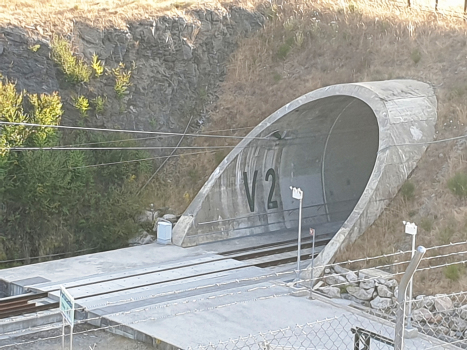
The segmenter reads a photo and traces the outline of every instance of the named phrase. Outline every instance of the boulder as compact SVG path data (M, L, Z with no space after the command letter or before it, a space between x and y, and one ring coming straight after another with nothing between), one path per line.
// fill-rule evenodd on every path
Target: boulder
M413 309L412 316L413 321L420 322L431 322L433 319L433 314L428 310L424 308L419 309L414 310Z
M434 299L434 306L436 310L436 311L441 312L452 311L453 309L453 305L452 301L449 297L442 295L437 295Z
M460 318L465 319L463 320L467 320L467 305L462 305L464 306L461 306L459 310L459 314Z
M318 292L319 291L328 296L331 298L339 298L341 297L340 290L339 288L330 286L328 286L324 287L318 288Z
M375 280L373 279L365 279L360 282L360 287L364 289L371 289L375 287Z
M141 245L149 244L153 242L157 238L154 236L149 234L148 232L144 231L143 230L138 236L131 239L128 242L130 246Z
M153 222L153 218L155 217L153 212L148 210L146 210L139 216L137 220L139 223L143 223L147 222L151 223Z
M350 271L345 274L345 278L346 278L348 282L357 284L358 278L358 277L356 273L352 271Z
M379 296L383 298L389 298L393 297L393 294L389 288L385 285L381 285L377 286L377 291Z
M434 297L432 296L427 296L421 295L416 297L416 301L414 305L418 308L425 308L431 311L434 311Z
M467 321L464 320L458 317L452 317L450 321L449 322L449 328L454 331L456 331L463 332L467 330Z
M335 265L334 268L334 270L336 273L344 275L350 271L351 271L351 270L344 268L338 265Z
M337 275L330 275L324 277L326 284L331 285L343 285L347 284L347 280L343 276Z
M177 216L173 214L165 214L163 217L163 219L171 222L172 223L176 223L177 221Z
M398 286L398 282L396 280L393 279L389 280L384 280L385 282L381 284L383 284L388 287L391 288L396 288L394 287Z
M360 300L367 301L371 300L373 296L373 290L362 289L362 288L352 286L348 286L347 288L347 292L351 295Z
M393 304L392 299L390 298L384 298L377 296L376 298L370 301L370 304L372 308L377 309L385 309L390 308Z

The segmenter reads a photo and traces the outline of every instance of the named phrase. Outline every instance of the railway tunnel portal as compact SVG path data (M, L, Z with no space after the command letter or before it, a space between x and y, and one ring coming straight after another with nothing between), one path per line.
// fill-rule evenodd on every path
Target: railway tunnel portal
M173 232L173 244L189 246L226 239L275 232L297 230L299 201L292 198L290 186L299 187L303 190L302 227L317 227L317 234L330 229L333 237L318 257L321 263L327 263L333 259L339 248L355 240L379 215L395 195L412 170L433 138L436 119L436 100L433 90L428 84L411 80L393 80L389 81L334 85L307 93L284 106L264 120L243 139L227 156L213 173L181 217Z

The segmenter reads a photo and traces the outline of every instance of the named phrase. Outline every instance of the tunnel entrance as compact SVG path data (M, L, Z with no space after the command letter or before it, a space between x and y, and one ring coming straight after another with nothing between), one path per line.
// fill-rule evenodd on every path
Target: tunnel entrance
M355 239L375 220L396 193L426 148L422 142L433 138L436 119L436 99L430 85L410 80L390 81L335 85L311 92L296 99L269 116L238 144L216 169L177 223L173 232L173 244L189 246L228 239L261 235L290 233L298 227L298 201L292 198L290 186L299 187L304 191L302 224L306 227L315 227L318 233L335 235L323 252L330 260L340 246ZM413 144L410 148L401 148L398 144L406 146Z
M276 144L280 152L279 168L281 201L287 214L284 219L288 228L298 227L297 215L298 201L292 199L289 186L300 187L304 192L302 225L313 227L329 222L344 222L350 214L364 191L374 167L378 150L379 132L377 120L372 110L366 103L353 97L345 96L334 96L317 100L302 106L286 115L275 127L284 135L284 139Z

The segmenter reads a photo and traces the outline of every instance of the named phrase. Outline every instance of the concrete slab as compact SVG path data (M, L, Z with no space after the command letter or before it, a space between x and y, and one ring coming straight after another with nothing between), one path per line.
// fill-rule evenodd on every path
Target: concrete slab
M353 349L350 327L359 326L381 332L390 336L392 328L381 321L374 321L340 305L332 305L323 301L291 296L288 288L284 287L284 282L294 278L293 266L284 272L284 268L264 269L248 267L242 262L224 258L200 247L186 248L153 244L15 268L0 271L0 277L8 281L14 281L37 277L52 281L35 285L51 290L62 283L69 286L73 296L83 298L76 301L87 308L83 317L92 318L89 322L101 327L119 325L108 329L122 335L153 343L156 347L165 349L195 347L199 344L222 341L240 336L333 318L344 324L329 323L329 328L321 330L321 340L327 337L333 341L332 348ZM419 338L407 340L407 349L422 349L432 344ZM227 241L225 245L226 250L239 248L238 244ZM52 313L46 319L50 322L56 322L56 314ZM4 329L21 329L18 322L10 328L6 323ZM313 347L331 348L314 342ZM34 320L29 326L38 327L38 323ZM97 292L101 295L86 297ZM338 327L344 330L336 332ZM26 323L32 318L25 318Z
M17 280L38 277L45 278L53 282L70 280L70 278L77 279L99 274L105 274L140 268L173 262L178 262L184 259L189 259L206 255L210 255L206 251L197 247L186 249L171 245L166 245L150 244L94 254L90 254L64 259L0 270L0 279L10 282Z
M242 336L289 328L295 325L303 325L328 319L319 326L319 337L314 334L307 340L312 342L306 348L339 349L353 349L353 336L350 329L356 326L371 330L392 338L395 329L381 321L376 321L360 315L358 311L332 305L319 300L311 300L289 296L289 290L283 287L262 283L253 288L238 288L228 294L210 293L198 299L188 298L179 300L179 302L168 307L157 306L141 309L135 309L131 312L105 316L104 324L120 323L131 327L134 331L133 336L139 333L152 337L156 342L170 344L178 348L185 349L191 347L195 348L199 345L215 344ZM406 349L419 349L428 348L434 345L426 338L406 339ZM281 339L285 342L301 343L299 335L296 339ZM305 334L302 338L308 338Z

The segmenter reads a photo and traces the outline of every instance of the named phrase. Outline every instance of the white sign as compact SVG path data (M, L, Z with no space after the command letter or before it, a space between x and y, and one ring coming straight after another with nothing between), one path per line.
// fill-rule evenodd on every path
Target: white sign
M416 235L417 233L417 225L414 223L412 223L404 221L403 222L405 226L405 233L407 234Z
M74 323L74 301L73 297L69 294L63 286L61 286L60 289L60 310L67 322L72 326Z
M294 187L290 187L292 191L292 197L295 199L301 200L303 197L303 193L301 189L299 188Z

